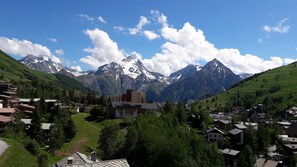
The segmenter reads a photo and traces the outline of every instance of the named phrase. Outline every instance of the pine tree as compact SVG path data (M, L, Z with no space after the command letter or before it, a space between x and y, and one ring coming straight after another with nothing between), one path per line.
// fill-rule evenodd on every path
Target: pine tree
M101 130L98 143L99 143L100 147L103 152L102 157L104 159L112 159L118 151L121 145L122 144L120 139L119 138L119 126L115 125L110 125L112 126L108 126Z
M39 112L38 105L36 109L33 113L32 116L30 131L29 130L30 136L31 138L36 140L38 143L42 143L43 139L41 127L41 117Z
M72 119L69 119L66 125L64 125L64 132L66 140L71 140L75 135L77 130L75 125Z
M51 151L53 151L61 147L65 140L64 132L63 131L63 127L60 121L56 118L54 119L54 123L50 128L50 135L48 144L50 148Z

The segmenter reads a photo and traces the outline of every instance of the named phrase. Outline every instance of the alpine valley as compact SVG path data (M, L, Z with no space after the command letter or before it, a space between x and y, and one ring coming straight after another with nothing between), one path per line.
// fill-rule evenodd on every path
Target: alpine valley
M125 89L141 90L146 91L147 101L164 101L168 100L173 101L186 101L189 99L200 99L206 96L219 93L231 87L232 85L249 76L249 74L241 75L236 75L228 68L216 59L212 60L202 67L198 65L189 65L182 69L173 73L167 77L159 73L149 71L140 60L131 56L127 57L119 62L113 62L99 67L97 71L80 72L63 66L53 62L48 57L44 56L36 57L37 56L28 55L19 61L30 68L47 73L57 73L69 76L81 82L95 92L101 95L110 96L120 95L127 90Z

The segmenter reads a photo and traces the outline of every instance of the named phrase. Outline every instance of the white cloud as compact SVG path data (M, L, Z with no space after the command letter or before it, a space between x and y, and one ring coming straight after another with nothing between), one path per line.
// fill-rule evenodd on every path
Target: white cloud
M91 22L95 21L95 18L90 16L86 14L79 14L78 16L88 21L92 21Z
M54 43L58 42L59 41L55 38L47 38L48 40Z
M285 18L283 19L274 26L266 25L263 27L263 31L268 32L274 32L283 34L288 33L290 26L288 25L283 25L283 23L289 20L289 18Z
M206 41L202 31L201 30L197 30L189 23L185 23L182 29L178 30L173 28L167 27L163 27L161 31L162 37L169 41L162 45L162 52L154 55L151 59L147 59L143 60L148 69L167 75L184 67L189 64L194 63L200 60L208 61L214 58L217 51L212 44Z
M64 50L62 49L59 49L55 50L56 55L60 56L63 55L64 55Z
M146 17L142 16L141 16L139 20L139 23L133 28L129 28L129 34L134 35L141 33L140 34L142 33L143 26L150 23L150 22Z
M144 16L140 16L138 24L135 27L131 28L126 28L122 26L114 26L114 29L119 31L128 32L128 34L133 35L138 35L142 36L142 35L149 40L154 40L160 38L160 35L156 33L156 32L152 30L148 30L143 28L144 26L151 23L151 22L148 18ZM151 20L155 22L153 23L157 23L162 25L162 27L168 27L167 18L167 17L158 11L156 10L151 10Z
M134 51L130 53L130 55L135 57L140 60L142 60L142 55Z
M289 64L294 62L297 61L297 59L285 58L284 60L284 64Z
M244 73L258 73L266 70L275 68L284 65L284 60L279 57L270 57L270 60L265 60L257 56L249 54L241 55L240 51L237 49L220 49L217 54L216 57L221 62L232 70L233 72L237 74Z
M136 52L129 53L139 58L149 70L163 74L167 76L172 73L190 64L195 64L203 62L207 62L215 58L219 60L237 74L242 73L256 73L284 65L294 61L293 59L285 59L275 56L271 57L267 61L255 55L247 54L241 54L238 49L230 48L224 48L220 49L215 47L216 46L207 40L202 30L196 28L187 22L184 25L180 30L173 27L169 27L166 16L157 11L152 11L151 13L156 15L158 22L162 24L161 35L166 41L161 47L161 52L157 53L151 58L142 59L140 54ZM80 59L83 62L88 64L94 68L97 68L103 64L110 63L114 61L117 62L123 59L128 54L119 49L118 45L109 37L107 33L97 28L93 30L86 30L85 32L91 40L94 46L93 48L86 48L85 51L91 54L90 55ZM140 31L144 25L147 24L147 21L141 21L141 18L137 27ZM142 32L145 34L146 29ZM140 33L137 30L136 33Z
M95 69L102 65L113 62L114 61L116 62L121 60L124 58L124 54L118 47L117 43L111 40L108 34L105 32L97 28L93 29L95 30L87 30L83 32L91 39L91 40L94 46L93 48L85 48L84 51L89 53L90 55L87 56L80 59L80 61L87 64L91 66Z
M79 14L78 16L83 19L92 22L90 23L95 23L93 22L98 21L102 23L107 24L107 23L102 16L96 17L98 18L90 16L86 14Z
M124 31L125 29L125 27L121 26L114 26L114 29L120 31Z
M197 29L189 23L185 23L183 27L179 30L174 28L167 27L163 27L161 33L162 37L169 41L162 45L162 49L161 53L156 53L152 58L143 60L144 64L146 65L149 70L159 72L165 75L169 75L169 74L178 70L184 67L189 64L194 64L198 62L207 62L215 58L219 60L237 74L242 73L257 73L280 66L286 64L288 60L277 57L272 57L268 60L265 60L257 56L249 54L242 55L238 49L229 48L217 49L213 44L206 40L202 30Z
M80 66L71 66L70 68L77 71L81 72L82 70Z
M168 27L167 17L162 13L161 13L157 10L152 10L150 11L153 16L157 21L159 23L164 27Z
M159 38L160 36L153 31L150 31L146 30L144 31L143 32L144 36L149 40L153 40Z
M99 16L98 19L98 21L103 23L106 24L107 24L107 23L102 16Z
M56 62L57 63L61 63L61 61L59 58L52 54L50 50L45 46L38 44L30 42L32 41L24 40L19 40L15 38L9 39L5 37L0 37L0 49L4 51L5 52L23 57L24 57L30 54L36 56L45 56L45 55L50 57L52 61Z

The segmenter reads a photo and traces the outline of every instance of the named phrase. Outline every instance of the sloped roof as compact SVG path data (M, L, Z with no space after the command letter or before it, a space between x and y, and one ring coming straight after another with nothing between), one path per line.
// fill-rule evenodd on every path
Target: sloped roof
M229 133L233 135L236 135L243 132L242 130L235 128L229 131Z
M296 150L297 148L297 144L285 144L286 147L292 149L292 150Z
M41 125L41 129L45 130L49 130L52 125L52 123L42 123Z
M231 122L232 121L221 119L216 121L216 122L220 122L226 125L230 124Z
M12 120L12 118L10 117L0 115L0 122L5 123L11 122Z
M27 103L31 102L31 99L29 98L20 98L18 99L20 102ZM33 102L37 102L41 99L39 98L33 98L32 100Z
M58 101L59 100L53 99L46 99L45 102L48 103L54 103Z
M242 130L244 129L248 129L247 128L245 125L241 124L234 124L235 127Z
M96 158L96 161L92 161L91 158L86 155L79 152L76 152L57 162L56 164L52 165L52 167L129 167L129 165L126 159L118 159L102 161L98 161ZM72 164L67 164L68 159L69 160L72 160Z
M129 167L129 165L126 159L116 159L112 160L100 161L99 162L93 165L93 167Z
M235 156L241 152L236 150L231 149L227 149L227 148L223 150L220 151L223 153L223 154Z
M3 113L7 113L5 114L9 113L12 114L16 112L18 110L15 108L0 108L0 114Z
M296 145L297 141L297 138L295 137L282 137L282 139L281 137L282 141L291 143L295 143Z
M16 92L12 91L3 91L3 93L7 94L16 95Z
M33 119L21 119L22 122L26 125L30 125L31 124L31 120Z
M257 161L255 166L258 167L277 167L278 163L277 161L269 160L261 158L260 157Z
M31 99L27 98L20 98L18 99L20 102L27 103L31 102ZM46 104L47 103L52 102L56 102L59 100L55 99L45 99ZM33 98L32 100L33 102L37 102L40 101L41 98Z
M210 133L219 133L223 134L225 133L221 130L217 128L211 128L209 129L205 132Z
M25 104L21 104L20 107L30 108L30 109L34 110L35 108L36 107L31 105Z

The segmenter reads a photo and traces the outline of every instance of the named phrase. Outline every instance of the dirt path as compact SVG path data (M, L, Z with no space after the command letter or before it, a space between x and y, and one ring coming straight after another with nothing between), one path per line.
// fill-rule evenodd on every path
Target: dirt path
M64 153L59 150L57 150L54 152L55 156L61 157L65 157L70 155L71 154L75 152L82 152L83 150L83 145L87 143L88 139L85 137L84 137L80 139L74 143L72 145L68 150L68 152Z

